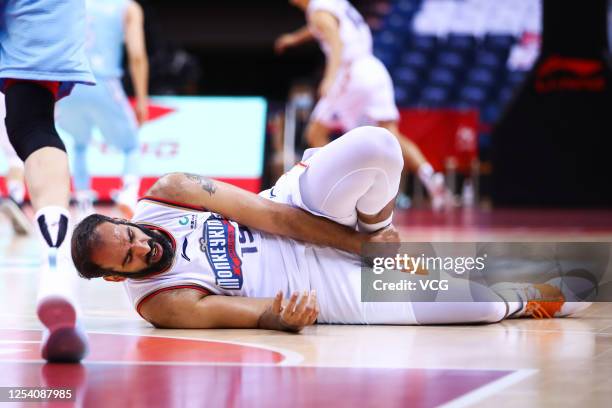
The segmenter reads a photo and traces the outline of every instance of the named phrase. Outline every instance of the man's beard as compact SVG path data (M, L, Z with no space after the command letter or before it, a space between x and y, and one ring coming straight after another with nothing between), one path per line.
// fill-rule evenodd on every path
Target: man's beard
M148 266L138 272L126 274L119 274L125 276L131 279L141 279L149 277L165 270L171 265L174 258L175 251L169 238L165 234L153 231L137 224L128 224L136 228L137 228L150 237L148 244L152 250L156 242L162 247L162 256L157 262L151 263L150 259L153 251L150 251L146 258Z

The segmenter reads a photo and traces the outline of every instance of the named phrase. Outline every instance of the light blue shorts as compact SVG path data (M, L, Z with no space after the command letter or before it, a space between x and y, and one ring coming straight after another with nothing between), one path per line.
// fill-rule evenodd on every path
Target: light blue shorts
M0 89L3 89L3 83L6 78L52 81L60 81L59 98L69 94L75 83L96 84L92 74L84 51L86 26L85 0L0 0Z
M138 127L135 115L130 105L119 80L98 78L96 87L76 87L70 97L58 102L56 112L56 124L71 135L77 145L85 145L89 144L94 127L99 129L107 142L122 151L129 151L138 147Z

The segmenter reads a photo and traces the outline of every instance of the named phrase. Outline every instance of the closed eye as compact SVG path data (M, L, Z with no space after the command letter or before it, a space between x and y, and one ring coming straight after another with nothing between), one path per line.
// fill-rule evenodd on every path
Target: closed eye
M124 266L130 263L133 259L132 254L131 245L130 248L127 253L123 261L122 266ZM131 228L127 228L127 232L128 238L129 243L132 244L134 240L134 234L132 229Z

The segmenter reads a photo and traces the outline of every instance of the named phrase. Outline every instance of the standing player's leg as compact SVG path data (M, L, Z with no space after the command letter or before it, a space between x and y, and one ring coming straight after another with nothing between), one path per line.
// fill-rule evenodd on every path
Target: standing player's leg
M400 132L396 120L387 120L383 121L379 121L378 125L388 130L395 135L400 143L407 169L417 175L427 190L431 197L433 210L438 210L444 207L451 207L453 202L451 194L445 186L444 177L442 173L436 173L419 148L414 142Z
M309 146L314 148L324 146L329 143L332 129L341 128L345 130L350 130L358 125L353 119L353 111L359 111L359 105L360 101L349 92L347 88L350 76L346 69L341 69L337 76L334 84L328 94L320 98L313 110L307 127L305 131L305 137ZM347 127L346 122L350 120L351 125ZM350 119L346 117L350 115Z
M55 98L52 92L39 84L29 81L21 81L9 86L6 92L7 111L6 124L10 139L18 154L25 162L25 177L35 212L35 223L43 246L43 267L39 284L37 313L41 321L48 329L43 339L43 357L53 361L79 361L86 352L86 341L82 333L76 329L76 310L73 298L74 292L71 287L75 282L74 269L70 262L69 246L70 216L68 209L70 182L69 168L65 148L54 127L54 108Z
M76 200L79 218L83 218L95 211L93 205L95 198L95 194L92 190L90 173L87 162L87 156L94 126L92 112L95 112L95 107L89 99L89 95L97 93L97 87L80 87L73 92L70 98L66 98L58 102L56 110L57 125L73 138L74 144L72 161L73 167L74 196Z
M400 132L398 126L399 112L395 104L394 88L390 75L382 63L375 57L360 60L352 69L351 78L352 94L359 95L361 115L381 127L385 128L397 137L401 147L406 169L417 175L424 185L432 198L432 205L434 209L439 209L446 205L450 205L452 196L448 192L444 185L444 178L442 174L436 173L419 148L410 138Z
M99 83L100 95L96 101L97 108L95 114L96 122L106 141L123 153L122 188L113 197L124 218L131 219L137 202L140 185L140 179L139 168L140 156L138 136L138 124L133 110L130 105L119 80L109 79Z
M308 146L313 148L320 147L324 146L329 143L330 135L331 131L329 127L318 120L312 119L308 124L305 131L305 136Z
M307 166L299 181L302 202L308 210L324 216L344 225L354 226L358 224L361 231L374 231L384 227L391 223L394 201L399 185L403 163L401 150L396 138L385 129L373 127L361 127L352 130L319 150L305 162Z
M6 99L6 125L9 138L18 155L25 163L25 176L36 215L36 225L44 252L44 260L39 287L38 316L46 327L42 344L43 358L55 361L78 361L86 354L87 340L76 324L76 310L69 287L76 279L67 244L70 232L68 207L70 180L69 168L65 148L54 127L54 105L57 98L68 94L75 83L95 84L84 53L85 23L85 5L83 0L40 0L34 3L24 0L9 0L2 3L0 11L0 88L5 89Z

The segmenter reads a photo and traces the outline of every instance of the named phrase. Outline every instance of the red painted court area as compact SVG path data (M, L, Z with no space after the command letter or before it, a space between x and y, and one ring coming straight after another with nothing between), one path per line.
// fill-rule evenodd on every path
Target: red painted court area
M92 353L83 365L59 364L44 364L38 357L38 343L40 332L33 330L0 330L3 341L0 350L1 386L71 388L75 390L76 401L61 403L37 403L30 406L145 407L187 406L202 407L308 407L325 406L348 407L433 407L448 402L505 377L514 371L494 370L434 369L277 366L285 358L281 353L257 347L207 341L144 336L97 334L90 334Z
M5 374L2 384L36 387L68 387L76 390L76 401L69 404L48 404L54 406L77 404L89 407L187 407L314 407L323 406L346 407L436 407L508 375L512 371L421 369L239 366L118 364L98 364L91 362L82 365L0 362L0 368Z
M162 337L89 333L90 347L90 352L87 358L87 362L111 362L128 363L209 364L219 363L226 364L278 364L284 360L283 354L262 348L228 343L224 342L182 339ZM0 330L0 337L3 341L0 345L0 358L5 360L40 361L39 343L42 332L34 330Z

